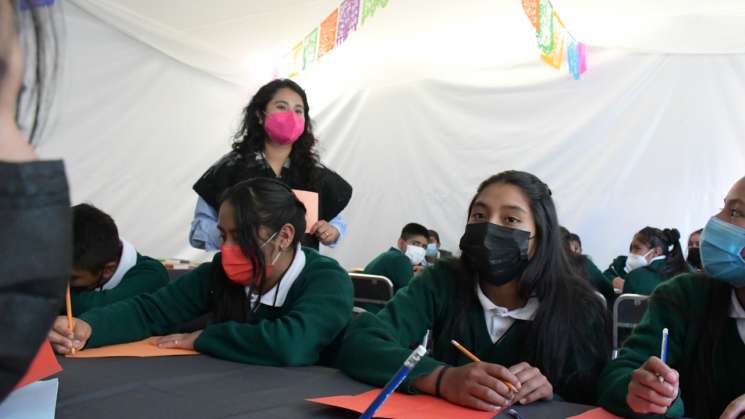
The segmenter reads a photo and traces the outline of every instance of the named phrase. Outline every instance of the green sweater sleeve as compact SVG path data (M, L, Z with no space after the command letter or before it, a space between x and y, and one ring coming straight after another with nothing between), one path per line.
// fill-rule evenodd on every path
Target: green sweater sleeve
M617 256L609 266L603 273L604 276L610 281L611 281L617 277L625 278L626 276L625 266L627 258L626 256Z
M625 417L634 416L626 404L626 396L631 374L652 356L659 356L662 330L666 326L669 330L668 353L668 364L674 368L679 367L684 360L684 347L689 326L686 321L685 311L692 306L687 296L704 290L696 290L687 275L666 282L659 286L650 300L646 314L625 343L618 358L609 363L601 375L599 404L615 414ZM681 417L684 412L683 400L679 396L675 403L669 408L666 417Z
M443 294L453 287L445 283L443 278L432 274L434 267L426 270L412 280L408 286L397 293L391 301L377 314L363 313L350 325L344 338L338 360L338 367L355 379L377 386L383 386L401 366L412 350L422 339L427 329L430 329L439 313ZM402 391L416 392L411 385L415 379L430 373L443 363L429 356L425 356L409 375L400 388Z
M145 294L86 312L79 317L91 325L93 331L86 347L95 347L140 340L152 336L173 333L176 326L204 314L208 309L209 282L211 275L211 263L205 263L189 273L150 294Z
M71 299L74 316L78 316L94 308L101 307L142 294L154 291L166 285L169 280L167 271L159 261L146 257L138 256L138 263L124 275L121 283L112 289L100 291L83 291L72 289L71 294Z
M276 319L261 319L256 323L241 323L232 321L208 326L196 340L195 350L221 358L239 362L261 365L280 366L302 366L315 364L319 359L322 350L331 343L343 330L351 318L353 303L352 285L347 273L333 259L317 256L316 260L306 267L291 289L285 302L286 311Z

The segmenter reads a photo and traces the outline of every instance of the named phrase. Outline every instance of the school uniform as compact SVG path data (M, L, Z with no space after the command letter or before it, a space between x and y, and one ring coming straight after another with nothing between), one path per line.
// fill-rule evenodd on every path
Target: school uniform
M393 284L394 289L394 293L407 285L414 275L412 264L410 259L402 252L397 248L391 247L388 251L384 252L371 261L364 269L364 273L372 275L380 275L390 279ZM376 304L367 303L359 304L368 311L372 312L376 312L380 310L381 306Z
M277 285L261 296L247 294L246 299L259 300L259 306L247 322L229 321L207 325L194 343L195 350L219 358L251 364L277 366L294 366L311 365L319 362L322 354L347 325L352 313L352 285L347 274L335 260L321 255L314 250L298 247L293 261ZM203 264L193 271L153 293L140 296L85 313L80 317L92 326L93 333L86 346L93 347L140 340L150 336L174 333L178 331L178 326L213 311L219 302L214 298L216 281L229 281L221 266L221 254L217 253L210 263Z
M193 186L194 190L206 204L206 208L197 208L190 236L190 242L206 247L207 243L214 242L216 218L208 215L216 215L222 194L229 188L242 181L258 177L279 179L291 188L318 193L319 220L335 222L334 226L343 234L346 226L341 219L337 218L350 201L353 187L335 172L320 164L317 168L317 180L309 179L306 174L300 172L300 168L287 161L278 176L267 162L263 151L247 155L232 151L224 156L206 171ZM317 237L305 234L302 245L318 249L319 243Z
M403 289L377 314L363 313L351 323L345 335L338 359L337 366L353 378L377 386L383 386L394 374L428 330L432 330L433 344L432 352L420 361L399 388L403 392L416 393L413 383L416 379L431 373L438 367L448 365L459 366L472 362L450 343L451 339L455 339L484 361L509 367L526 360L528 352L526 346L533 319L540 305L538 299L530 298L523 307L513 310L494 305L483 293L480 286L475 286L469 297L474 303L465 315L464 330L453 331L448 324L457 317L461 307L456 272L444 262L424 270ZM595 388L582 388L572 384L572 377L564 383L552 383L556 394L571 401L592 403L595 399ZM589 357L576 357L587 364L582 366L575 365L567 366L567 378L574 371L599 370L606 360ZM598 319L598 326L587 332L595 334L601 329L602 319Z
M627 274L625 268L627 260L627 256L623 255L616 257L609 266L603 273L604 276L610 281L611 281L617 277L625 278Z
M156 260L139 254L132 244L122 239L122 251L117 268L111 278L99 288L93 289L71 289L71 300L73 313L76 317L94 308L101 307L145 293L153 292L169 283L168 273L163 264Z
M684 373L686 365L699 359L698 346L705 325L703 320L711 309L710 302L713 279L693 274L685 274L664 282L655 290L644 317L626 342L617 359L610 362L601 376L599 404L619 416L634 417L625 402L631 373L642 365L651 356L660 356L662 328L669 328L668 365L680 372L680 394L665 416L672 417L689 416L693 413L686 410L686 403L690 403L692 395L702 390L706 383L694 382ZM733 288L730 300L730 315L724 326L724 335L716 345L710 372L712 378L711 382L716 399L710 402L717 416L723 412L728 404L745 392L745 311L737 299Z
M623 291L624 294L630 294L651 295L654 290L659 284L665 280L664 276L659 272L664 268L666 261L665 257L663 256L658 259L655 259L648 265L634 270L626 274Z

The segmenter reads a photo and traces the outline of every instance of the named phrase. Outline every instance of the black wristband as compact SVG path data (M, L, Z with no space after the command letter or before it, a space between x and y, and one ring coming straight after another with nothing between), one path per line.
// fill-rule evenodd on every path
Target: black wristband
M450 366L444 366L440 371L438 374L436 382L435 392L435 396L439 398L441 397L441 390L440 392L441 384L442 380L446 370L450 368Z

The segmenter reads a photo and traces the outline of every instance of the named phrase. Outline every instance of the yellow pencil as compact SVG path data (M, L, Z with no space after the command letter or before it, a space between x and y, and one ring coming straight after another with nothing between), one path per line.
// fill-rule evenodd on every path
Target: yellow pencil
M451 344L454 346L473 362L481 362L481 360L458 342L455 339L451 340ZM508 387L511 392L517 393L517 391L512 384L503 380L500 380Z
M70 285L68 281L66 293L66 311L68 322L68 330L72 333L74 329L74 323L72 314L71 295ZM71 348L71 353L75 355L75 347Z

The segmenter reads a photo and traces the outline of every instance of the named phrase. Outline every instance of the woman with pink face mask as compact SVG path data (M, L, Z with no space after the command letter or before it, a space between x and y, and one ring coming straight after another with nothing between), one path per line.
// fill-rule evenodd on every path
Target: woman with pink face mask
M276 366L296 366L330 363L337 339L351 318L353 302L351 282L345 270L334 260L300 245L300 238L305 230L305 207L282 181L269 178L255 178L232 186L221 201L218 226L222 240L221 251L209 262L153 293L136 297L86 312L76 320L73 333L67 329L67 317L59 316L49 337L56 352L66 354L72 350L140 340L152 336L162 336L155 341L160 347L192 349L223 359L252 364ZM176 333L180 326L209 315L209 321L203 329L188 333Z
M351 198L352 188L341 176L322 165L315 150L317 141L313 133L306 93L297 83L287 79L277 79L261 87L244 110L242 125L234 137L233 150L224 156L204 173L193 188L199 196L190 233L190 242L193 247L216 251L220 245L219 234L216 227L218 200L223 192L238 182L255 177L265 177L278 178L293 189L309 191L318 193L319 205L319 220L302 239L303 245L318 249L319 243L333 247L343 236L346 226L340 214Z

